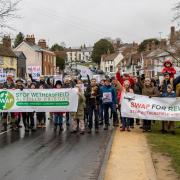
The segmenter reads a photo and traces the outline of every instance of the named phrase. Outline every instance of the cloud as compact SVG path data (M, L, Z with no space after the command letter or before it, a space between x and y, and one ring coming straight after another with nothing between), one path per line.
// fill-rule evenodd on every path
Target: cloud
M26 34L30 33L34 33L37 38L44 38L49 39L50 44L57 42L65 41L68 46L79 46L84 43L92 44L99 39L107 36L115 38L118 37L122 38L124 42L140 41L146 38L159 36L159 32L163 32L164 37L168 34L170 28L172 16L173 16L172 8L176 0L110 0L40 0L33 1L31 0L23 0L21 3L20 12L24 18L16 21L15 26L20 30Z

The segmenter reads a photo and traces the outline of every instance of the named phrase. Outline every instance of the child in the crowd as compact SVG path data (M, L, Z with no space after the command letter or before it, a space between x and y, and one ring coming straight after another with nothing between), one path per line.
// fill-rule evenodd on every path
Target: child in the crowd
M175 134L175 122L173 121L164 121L164 131L163 129L162 133L165 133L172 132L170 133ZM171 86L170 83L167 87L167 92L163 93L162 96L163 97L175 98L176 96L176 94L173 90L172 84Z
M164 67L162 71L163 75L164 73L168 73L170 76L170 80L173 85L174 74L175 76L176 72L176 71L174 67L173 68L173 64L170 60L166 60L164 63Z
M128 132L132 131L130 129L130 122L131 118L126 117L122 117L122 127L121 131L125 131L127 129ZM133 90L134 89L131 89L130 83L127 79L125 82L124 80L123 90L122 88L122 93L134 93Z
M72 125L72 133L76 133L78 129L78 123L79 121L79 126L80 134L84 134L85 128L84 115L85 101L85 97L83 93L80 85L76 85L76 87L78 90L78 106L77 111L76 113L72 113L73 120Z
M46 126L46 113L44 112L38 112L36 113L37 117L37 122L38 120L37 128L45 128ZM42 83L39 87L39 89L44 89L44 85Z
M58 126L59 126L60 130L60 132L64 130L63 127L63 113L61 112L54 112L54 131L56 131ZM55 85L56 90L57 89L61 89L62 87L62 82L61 81L57 81Z

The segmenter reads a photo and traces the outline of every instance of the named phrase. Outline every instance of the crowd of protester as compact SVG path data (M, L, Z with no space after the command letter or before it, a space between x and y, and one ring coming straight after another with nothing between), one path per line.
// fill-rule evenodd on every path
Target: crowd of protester
M169 72L163 71L163 79L160 81L158 76L151 78L144 75L138 76L134 76L131 74L125 73L121 74L121 67L118 71L115 77L102 79L98 84L96 79L90 79L88 75L88 81L84 82L80 79L64 78L63 81L58 80L54 82L49 79L45 80L44 76L40 76L40 81L36 81L30 76L25 82L20 79L14 80L11 76L7 77L7 82L1 85L1 89L19 89L23 91L25 89L50 89L73 88L77 88L78 98L78 103L77 112L53 112L49 113L49 119L54 121L54 131L56 132L59 127L59 132L64 131L65 123L72 133L78 133L83 134L86 132L91 133L94 127L95 133L99 133L99 127L103 126L106 132L112 124L115 127L120 127L120 131L126 131L130 132L136 124L141 127L143 132L151 132L151 125L152 121L144 119L143 120L130 118L121 116L121 99L122 93L127 92L150 97L165 97L172 98L180 96L180 77L175 78ZM31 131L34 132L39 128L46 128L47 112L19 112L13 113L1 112L2 131L4 132L10 129L17 132L22 126L22 120L24 128L27 133ZM171 121L162 121L162 133L166 133L170 132L175 135L175 122ZM37 121L34 120L36 116Z

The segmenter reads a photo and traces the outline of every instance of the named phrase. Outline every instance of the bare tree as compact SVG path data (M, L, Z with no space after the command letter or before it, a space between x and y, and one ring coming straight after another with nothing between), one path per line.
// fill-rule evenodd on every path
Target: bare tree
M18 9L18 5L21 0L0 0L0 25L1 29L4 28L14 30L14 28L9 25L9 21L16 18L20 18L19 17L17 14Z
M180 18L180 1L176 3L173 9L174 12L175 10L174 18L173 16L173 21L179 20Z

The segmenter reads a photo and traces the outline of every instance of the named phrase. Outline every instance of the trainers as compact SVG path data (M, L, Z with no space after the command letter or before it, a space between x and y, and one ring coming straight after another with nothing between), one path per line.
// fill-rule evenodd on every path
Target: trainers
M119 130L123 132L124 130L125 132L125 128L123 128Z

